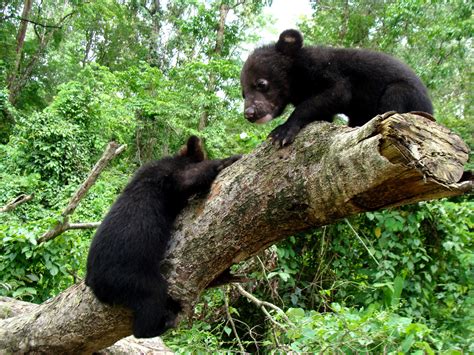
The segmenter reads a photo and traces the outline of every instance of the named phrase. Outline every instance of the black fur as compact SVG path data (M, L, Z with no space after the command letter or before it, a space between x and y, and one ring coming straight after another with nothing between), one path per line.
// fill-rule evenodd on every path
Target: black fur
M140 168L113 205L98 229L92 242L88 256L86 282L101 302L126 306L132 309L134 314L133 333L137 338L158 336L175 325L176 318L181 309L180 304L167 295L167 283L160 272L160 267L171 233L172 226L177 215L185 206L190 195L208 190L216 176L221 170L235 162L241 156L235 156L221 160L204 160L204 155L199 138L192 136L178 155L153 162Z
M282 32L277 43L257 48L249 57L245 63L241 73L241 84L245 101L244 115L250 122L264 123L280 115L289 103L294 105L295 109L286 122L272 131L269 136L275 144L283 146L291 143L297 134L305 125L316 120L331 121L335 114L342 113L349 117L349 126L360 126L379 114L389 111L396 111L401 113L413 111L422 111L432 114L433 110L426 87L410 68L398 60L386 54L362 49L350 49L323 47L303 47L303 37L297 30L287 30Z

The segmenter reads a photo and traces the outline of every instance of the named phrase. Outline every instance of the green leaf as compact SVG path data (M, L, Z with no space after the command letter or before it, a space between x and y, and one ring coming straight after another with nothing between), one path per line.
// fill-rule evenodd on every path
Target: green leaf
M409 351L413 344L415 339L415 335L413 334L409 334L401 344L400 346L403 352L407 353Z
M305 315L305 311L301 308L289 308L286 313L288 317L295 320L298 319L303 318Z
M39 277L37 275L33 274L29 274L27 275L26 275L30 280L34 282L38 282L39 281Z
M391 303L392 306L395 306L399 301L401 297L401 294L403 290L404 286L404 278L399 276L397 276L394 281L393 293Z

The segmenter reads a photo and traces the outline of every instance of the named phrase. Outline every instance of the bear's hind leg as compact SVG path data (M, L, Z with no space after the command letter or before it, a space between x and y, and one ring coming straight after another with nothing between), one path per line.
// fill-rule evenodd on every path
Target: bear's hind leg
M395 111L399 113L404 113L412 111L420 111L432 114L433 112L433 108L430 99L419 89L413 87L405 83L395 83L388 86L378 102L377 113L380 114L391 111Z
M158 336L176 325L176 319L178 314L181 309L179 303L169 298L165 301L159 298L154 297L150 297L134 304L132 308L134 312L133 327L133 333L136 338L148 338Z

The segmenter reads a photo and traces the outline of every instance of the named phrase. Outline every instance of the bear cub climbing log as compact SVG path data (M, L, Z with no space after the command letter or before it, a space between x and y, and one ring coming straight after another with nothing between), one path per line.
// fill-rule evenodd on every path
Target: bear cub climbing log
M133 334L139 338L158 336L175 325L176 318L181 309L180 303L171 298L167 292L167 283L160 271L160 264L163 259L175 218L185 206L189 197L197 193L206 192L220 171L238 160L240 156L234 156L220 160L206 160L200 139L192 135L188 140L186 145L175 157L168 157L149 163L139 169L110 209L97 231L91 245L87 262L86 284L92 289L95 295L101 302L126 306L133 310Z
M335 114L342 113L349 117L349 126L360 126L379 114L391 111L402 113L413 111L420 111L432 114L433 110L426 87L410 68L398 60L386 54L362 49L350 49L315 46L303 47L303 35L296 30L290 29L281 33L277 43L257 48L247 59L241 72L242 93L245 100L244 107L244 115L250 122L265 123L282 114L286 106L291 103L296 107L287 121L273 130L269 136L275 145L282 146L290 144L302 128L314 120L331 121Z

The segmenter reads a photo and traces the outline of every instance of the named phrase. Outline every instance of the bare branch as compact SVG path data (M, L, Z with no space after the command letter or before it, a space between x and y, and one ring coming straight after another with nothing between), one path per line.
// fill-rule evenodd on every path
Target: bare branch
M168 355L173 355L174 353L169 349L166 346L159 337L150 338L146 339L138 339L132 336L129 336L119 341L113 345L107 348L93 353L96 354L105 354L110 355L114 354L121 355L127 354Z
M95 229L99 227L101 223L102 222L85 222L81 223L67 223L68 227L67 229L69 230L80 229Z
M2 207L0 207L0 213L3 212L7 212L12 210L21 204L31 200L35 196L32 194L30 195L22 194L11 201L4 206Z
M167 259L170 292L176 299L185 300L184 305L195 303L195 290L204 288L230 266L257 254L280 240L303 231L330 224L355 214L414 203L420 201L465 194L473 191L474 183L462 170L469 158L468 148L459 137L444 127L422 116L410 114L379 115L362 127L354 128L321 122L310 125L301 131L293 144L278 150L268 142L223 171L214 184L206 201L196 201L180 215L175 223L176 228Z
M289 325L293 325L293 324L286 315L284 311L277 306L271 303L264 301L260 300L250 293L245 290L242 286L238 284L234 284L239 293L248 299L264 312L264 313L271 322L280 327L284 329L285 326L276 321L274 317L267 311L266 307L271 308L277 312Z
M226 293L224 296L225 309L228 320L230 323L235 336L238 343L240 349L242 353L245 353L245 349L243 346L237 331L235 325L234 321L229 309L228 296L228 288L227 286Z
M64 232L66 229L80 229L77 224L71 228L71 224L68 223L68 219L71 214L73 214L79 203L96 181L104 169L111 160L122 152L126 147L126 145L119 146L116 142L110 142L107 146L102 156L92 169L88 176L72 197L68 205L62 213L63 219L52 229L43 234L38 241L40 243L53 239Z
M45 28L51 28L60 29L63 27L61 26L55 25L51 25L40 23L36 21L26 18L20 16L16 16L12 15L13 16L2 17L1 21L2 20L11 19L13 18L17 20L26 22L31 23L37 26Z

